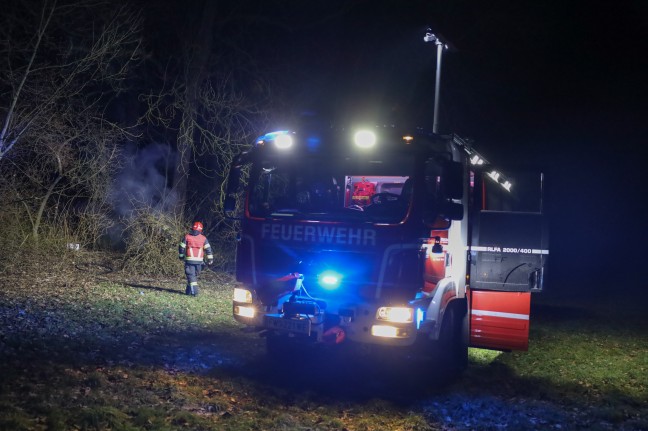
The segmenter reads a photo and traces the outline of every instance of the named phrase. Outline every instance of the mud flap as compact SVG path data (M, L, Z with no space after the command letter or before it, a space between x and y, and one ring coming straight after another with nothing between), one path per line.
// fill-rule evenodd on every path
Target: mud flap
M500 350L528 350L529 323L531 292L477 291L470 291L470 346Z

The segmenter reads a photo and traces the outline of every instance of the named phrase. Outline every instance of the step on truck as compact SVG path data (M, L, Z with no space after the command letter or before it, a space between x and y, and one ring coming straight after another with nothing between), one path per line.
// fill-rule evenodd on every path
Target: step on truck
M472 144L456 135L442 136L417 129L411 131L382 126L365 129L332 129L316 132L284 130L261 135L248 151L241 153L231 165L224 207L226 214L241 221L236 254L236 280L233 303L234 320L259 330L267 339L268 351L279 352L287 345L352 343L417 350L436 349L451 367L462 368L467 364L468 346L508 351L528 349L531 294L542 291L548 255L548 240L543 203L543 174L536 170L505 170L495 167L473 148Z

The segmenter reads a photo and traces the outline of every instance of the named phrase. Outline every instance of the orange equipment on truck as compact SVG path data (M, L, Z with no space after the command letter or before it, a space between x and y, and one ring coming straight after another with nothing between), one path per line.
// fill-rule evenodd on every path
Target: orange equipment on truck
M352 202L357 205L364 206L368 205L370 199L375 193L376 188L374 183L366 180L367 179L363 177L360 181L353 183L353 189Z
M279 352L306 343L353 343L411 348L423 352L436 350L450 368L462 369L467 363L467 346L504 350L527 349L531 293L542 291L549 246L543 206L543 174L537 171L502 170L491 165L466 141L457 136L445 136L390 127L379 127L351 134L348 129L311 132L307 130L271 132L258 138L252 148L238 156L230 170L225 207L226 213L233 215L243 167L248 166L249 176L240 205L241 230L236 259L237 286L234 291L233 316L239 322L263 331L271 351Z

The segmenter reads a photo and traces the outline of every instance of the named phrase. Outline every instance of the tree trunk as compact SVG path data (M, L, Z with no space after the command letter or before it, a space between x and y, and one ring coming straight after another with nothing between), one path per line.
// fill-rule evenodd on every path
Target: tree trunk
M196 130L195 125L200 107L199 94L202 84L207 75L206 70L211 52L213 23L215 18L216 1L204 0L201 16L200 26L187 50L188 63L185 72L185 88L182 118L177 143L178 155L176 161L176 166L174 182L174 189L176 193L178 213L182 214L188 209L188 178L193 160L194 149L201 143L196 141ZM193 30L193 23L189 23L189 31Z
M35 217L32 227L32 238L36 244L39 240L39 229L44 211L47 203L49 199L52 195L56 186L60 181L63 177L60 173L57 177L48 188L45 194L42 199Z

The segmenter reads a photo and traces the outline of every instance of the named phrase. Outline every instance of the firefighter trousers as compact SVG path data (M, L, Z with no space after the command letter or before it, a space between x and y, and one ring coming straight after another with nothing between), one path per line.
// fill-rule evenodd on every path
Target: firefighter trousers
M198 281L198 277L202 269L202 264L185 263L185 273L187 280L186 290L186 294L195 296L199 294Z

